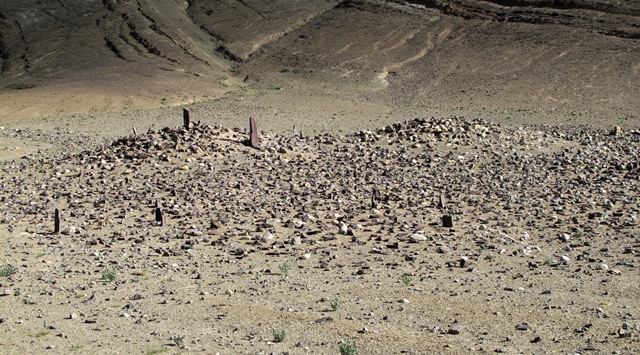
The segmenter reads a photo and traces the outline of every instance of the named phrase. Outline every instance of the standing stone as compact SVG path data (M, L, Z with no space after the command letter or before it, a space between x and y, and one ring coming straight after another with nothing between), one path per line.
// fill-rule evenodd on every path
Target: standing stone
M438 202L437 207L440 209L444 209L445 207L445 199L444 194L440 194L438 198Z
M189 109L185 108L183 108L183 124L185 129L189 129L190 125L190 113Z
M443 227L452 228L453 228L453 221L452 216L448 215L443 215L442 218Z
M256 149L260 149L260 139L259 139L257 127L255 119L251 116L249 122L250 123L249 136L249 142L250 146Z
M54 234L59 234L61 230L61 219L62 221L61 213L59 209L55 209L54 216Z
M381 195L380 190L376 187L374 187L373 190L373 198L374 196L375 200L379 200L381 199Z
M162 208L156 207L155 212L155 222L157 222L160 226L164 226L165 222L164 219L164 215L161 209Z

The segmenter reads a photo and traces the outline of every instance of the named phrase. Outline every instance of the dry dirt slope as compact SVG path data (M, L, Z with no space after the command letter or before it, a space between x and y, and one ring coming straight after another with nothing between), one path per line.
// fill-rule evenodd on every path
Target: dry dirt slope
M416 1L408 3L381 1L323 1L287 2L234 1L224 2L192 1L106 1L99 2L61 1L36 4L28 1L0 3L0 28L2 81L1 116L5 120L86 112L97 113L128 108L158 106L222 98L207 107L233 115L237 89L242 86L248 109L269 115L276 109L286 113L301 109L298 101L308 103L308 115L334 113L346 108L355 122L399 120L411 114L469 114L525 122L608 122L616 119L633 125L637 120L640 73L638 34L638 2L570 1L561 3L541 1Z

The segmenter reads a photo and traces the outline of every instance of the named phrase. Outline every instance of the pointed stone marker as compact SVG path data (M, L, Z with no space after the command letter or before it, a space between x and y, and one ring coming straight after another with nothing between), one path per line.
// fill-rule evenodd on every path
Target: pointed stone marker
M443 215L442 218L443 227L452 228L453 228L453 223L452 216L448 215Z
M445 199L444 194L440 194L438 199L438 203L437 207L441 209L444 209L445 207Z
M183 108L183 124L185 129L189 129L190 125L190 113L189 109L185 108Z
M164 219L164 215L161 209L162 208L156 207L155 212L155 220L160 226L164 226L165 222Z
M62 218L61 213L59 209L55 209L54 216L54 234L59 234L61 231L61 224Z
M374 187L373 192L373 196L376 200L380 200L381 199L381 195L380 190L376 187Z
M257 127L255 119L251 116L249 122L250 124L249 135L249 142L250 146L256 149L260 149L260 139L259 139Z

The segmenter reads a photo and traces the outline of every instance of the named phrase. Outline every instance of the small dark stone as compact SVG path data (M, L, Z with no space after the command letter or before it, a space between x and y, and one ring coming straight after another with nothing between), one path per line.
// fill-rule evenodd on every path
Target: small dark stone
M530 325L528 323L524 322L523 323L517 324L515 328L517 329L515 330L525 331L530 329Z
M443 227L449 228L453 228L453 221L452 216L448 215L444 215L443 217L442 215L442 221Z
M449 327L448 334L454 335L458 335L464 328L462 325L458 324L453 324L450 328Z
M333 318L329 316L325 316L315 320L315 323L318 324L322 324L333 321Z

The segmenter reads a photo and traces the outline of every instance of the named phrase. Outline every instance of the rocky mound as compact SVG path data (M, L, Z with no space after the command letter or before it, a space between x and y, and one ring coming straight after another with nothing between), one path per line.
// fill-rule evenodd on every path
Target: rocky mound
M637 282L640 241L638 230L640 132L548 127L511 129L481 119L449 118L423 118L345 136L285 136L261 132L262 150L246 145L247 132L202 124L158 130L122 138L100 148L59 158L6 163L0 178L2 211L0 223L13 237L1 251L19 273L1 282L10 302L28 302L24 310L71 297L59 311L50 310L46 318L57 324L56 312L79 314L108 331L138 332L136 324L158 321L176 292L205 308L208 297L245 297L248 303L274 296L281 302L304 296L327 280L322 270L337 274L343 288L357 276L359 284L383 288L392 269L400 269L422 296L415 296L416 307L430 307L425 301L443 293L454 303L457 295L477 306L484 298L495 299L495 292L522 292L518 304L535 308L536 316L514 311L518 331L535 330L536 334L500 345L500 337L513 333L513 316L488 327L466 317L429 319L431 333L449 336L467 333L461 346L506 351L511 347L541 351L583 349L587 331L600 350L638 347L637 319ZM244 284L242 275L279 274L266 266L269 260L298 260L302 288L276 295ZM565 321L546 323L543 306L553 302L540 299L540 293L549 294L558 291L571 314ZM107 267L132 276L116 283L113 296L102 296L111 286L90 280ZM120 321L110 309L135 294L148 308L136 312L136 302L123 311L137 322ZM190 278L212 280L212 274L234 282L229 288L210 281L206 292L189 288ZM249 338L242 344L229 332L228 349L264 349L264 339ZM191 346L211 350L222 344L193 334ZM607 302L606 317L596 319L575 309L602 309L595 302ZM598 293L598 297L566 298L567 287ZM54 209L61 211L63 236L52 234ZM85 304L72 298L69 289L94 293ZM182 292L170 286L180 274L189 276ZM44 247L47 263L43 269L31 255ZM417 324L409 321L396 323L399 332L409 332ZM306 339L322 352L333 349L325 342ZM155 281L140 280L140 270L153 270ZM457 269L470 272L459 274L454 282L442 275ZM410 348L425 351L436 344L428 341ZM164 329L155 335L169 340L170 331ZM391 305L379 314L396 313ZM524 288L510 280L525 279ZM52 292L62 283L68 291ZM563 340L538 342L561 335ZM390 352L400 343L385 344ZM298 305L298 312L315 312ZM367 297L363 289L352 296ZM13 350L26 348L19 341ZM345 322L362 323L347 317ZM63 350L56 340L48 341Z

